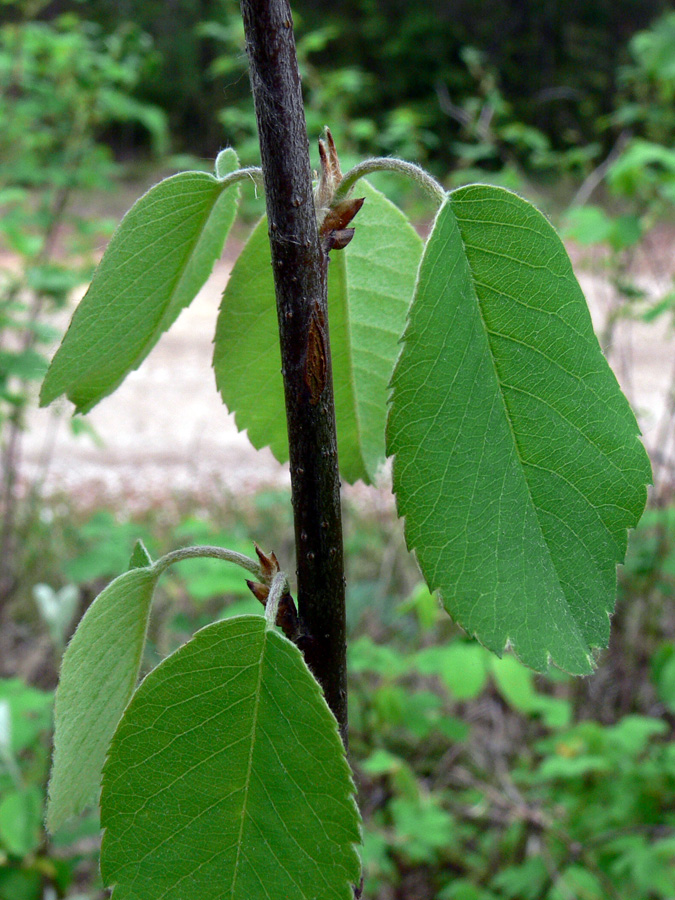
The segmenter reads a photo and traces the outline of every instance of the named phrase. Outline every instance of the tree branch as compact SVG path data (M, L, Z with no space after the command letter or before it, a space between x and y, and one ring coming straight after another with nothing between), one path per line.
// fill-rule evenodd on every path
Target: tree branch
M343 553L335 418L327 311L327 256L320 247L313 196L308 143L290 8L287 0L241 0L261 151L278 314L290 455L290 466L296 542L299 616L309 636L301 644L308 664L323 688L328 704L336 716L345 746L347 742L346 641Z

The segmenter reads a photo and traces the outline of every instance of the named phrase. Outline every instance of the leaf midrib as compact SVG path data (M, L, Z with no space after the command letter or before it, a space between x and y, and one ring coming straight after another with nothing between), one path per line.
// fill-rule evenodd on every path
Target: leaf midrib
M251 742L244 786L244 796L242 805L240 826L237 844L237 852L233 867L233 874L230 892L230 896L234 898L238 874L245 821L253 767L253 759L257 733L257 724L262 690L263 668L263 663L268 634L266 626L262 635L262 643L258 668L258 681L255 693L255 699L252 716L251 737Z

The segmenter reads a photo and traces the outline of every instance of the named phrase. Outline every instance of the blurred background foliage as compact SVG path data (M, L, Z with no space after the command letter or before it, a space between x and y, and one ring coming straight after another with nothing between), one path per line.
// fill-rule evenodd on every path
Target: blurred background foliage
M375 900L670 900L675 892L675 743L671 740L675 716L675 511L650 511L635 534L622 576L611 645L593 678L575 680L558 671L537 676L509 655L499 659L460 633L422 583L391 513L361 503L346 504L351 751L365 823L363 856L366 875L364 897ZM53 691L62 646L85 608L108 581L126 567L136 539L141 537L154 557L181 543L216 543L250 552L251 539L289 559L292 554L293 530L287 492L265 491L248 497L212 496L208 506L173 494L164 506L130 517L122 509L74 510L68 498L54 498L31 535L34 553L32 599L16 610L11 644L5 639L0 678L0 896L5 900L37 900L58 897L98 900L104 896L97 873L98 823L95 813L66 825L51 839L42 827ZM195 630L217 619L261 609L238 573L215 560L193 560L160 581L145 653L145 672L189 638Z
M64 496L45 495L41 477L28 482L21 472L21 442L47 357L73 293L81 292L122 209L113 188L186 167L210 168L218 149L232 144L244 163L256 163L258 151L237 0L0 0L0 747L0 900L103 897L96 872L98 825L95 815L70 825L51 840L42 828L53 697L60 654L79 617L104 585L125 568L135 539L142 538L154 556L179 544L218 543L249 552L251 538L290 561L293 551L290 505L285 493L200 498L168 494L164 505L131 518L122 508L84 510ZM649 509L635 533L620 578L612 641L592 679L534 675L509 656L497 661L454 627L422 584L390 510L369 501L347 504L345 527L349 592L352 752L365 820L366 898L391 900L671 900L675 895L675 512L673 501L675 439L675 368L649 446L656 476ZM615 367L631 364L613 357L616 333L628 321L672 335L675 317L672 251L659 263L658 245L672 246L675 199L675 8L662 0L590 0L586 3L365 0L297 0L293 4L311 140L329 123L346 165L365 155L396 154L428 166L447 186L484 179L522 190L554 215L579 260L606 285L609 299L600 339ZM257 610L240 577L217 562L196 559L162 582L145 657L148 669L202 626L222 616ZM388 179L380 185L424 227L428 210L416 195ZM72 428L92 434L85 421L74 419ZM247 199L249 216L261 211Z
M673 8L667 0L594 0L584 3L484 0L479 6L468 0L432 0L419 6L403 0L347 0L341 3L299 0L293 7L312 137L327 121L354 153L395 153L430 165L445 176L460 155L456 146L475 122L477 97L488 103L498 94L509 101L499 112L533 132L523 135L519 155L544 141L554 154L596 144L598 156L612 147L616 129L629 125L645 138L667 144L673 137L672 19L663 18L658 28L634 38ZM54 24L66 12L109 35L130 31L152 43L152 52L136 60L137 75L128 92L139 103L152 105L165 111L176 150L212 158L226 142L240 148L253 131L252 110L238 3L234 0L121 0L112 5L102 0L12 0L1 7L6 21L36 18ZM138 117L125 116L125 121L109 127L105 136L120 155L135 154L157 137Z

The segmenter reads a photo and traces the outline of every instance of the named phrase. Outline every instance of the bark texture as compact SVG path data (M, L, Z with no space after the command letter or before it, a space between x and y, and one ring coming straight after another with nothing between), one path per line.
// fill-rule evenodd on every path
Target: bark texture
M260 143L275 285L290 452L290 465L297 560L298 612L308 636L299 643L337 719L345 746L347 739L346 641L343 551L338 464L327 308L327 256L320 244L314 207L308 143L290 8L288 0L241 0Z

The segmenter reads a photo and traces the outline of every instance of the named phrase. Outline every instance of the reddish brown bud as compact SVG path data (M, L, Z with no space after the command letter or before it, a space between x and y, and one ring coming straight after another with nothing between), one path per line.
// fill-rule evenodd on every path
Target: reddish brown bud
M321 225L320 232L322 236L331 231L339 231L345 229L359 211L363 205L365 198L356 198L342 201L328 211Z
M325 128L325 140L320 138L319 143L320 166L319 181L316 189L315 204L318 210L324 209L330 205L333 196L342 178L342 173L336 148L330 130Z
M296 642L301 632L300 630L298 614L293 597L288 591L280 598L275 623L291 641ZM266 608L270 588L266 585L248 580L246 582L249 588L258 601Z
M260 562L263 578L267 581L271 581L275 574L277 574L280 570L278 561L274 553L272 551L269 555L264 553L257 544L254 544L256 552Z
M246 582L248 587L259 602L265 607L269 593L269 587L258 582L247 580Z
M326 126L325 131L325 135L328 147L328 154L330 161L330 165L335 182L339 184L342 179L342 174L339 159L337 152L335 143L330 129Z
M296 607L293 598L290 593L285 593L280 600L276 620L276 625L281 628L286 637L293 642L297 640L299 632L299 621Z
M322 170L326 170L329 164L328 151L325 141L323 139L319 139L318 143L320 159L320 162Z
M355 228L348 228L335 231L336 230L331 231L324 239L324 245L326 252L330 252L330 250L335 249L339 250L344 248L349 244L353 237L355 232Z

